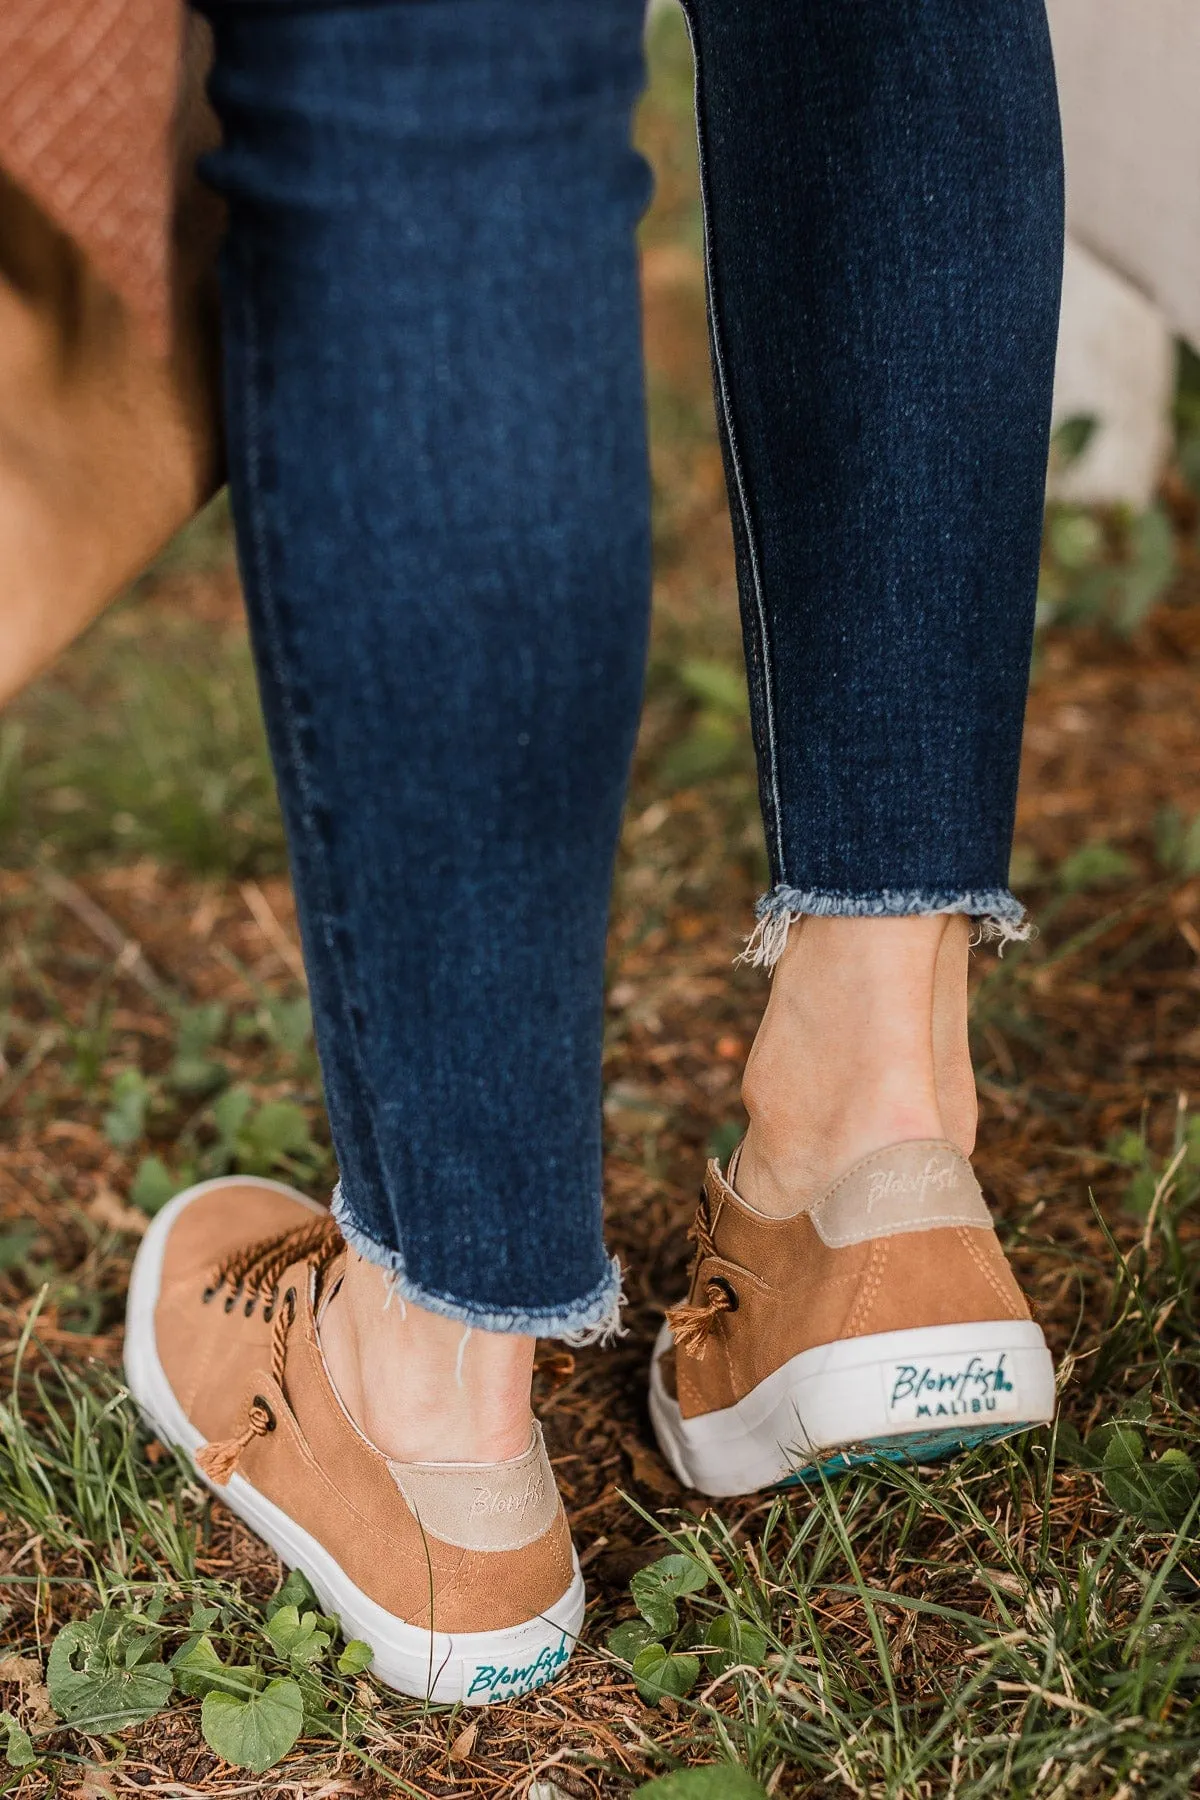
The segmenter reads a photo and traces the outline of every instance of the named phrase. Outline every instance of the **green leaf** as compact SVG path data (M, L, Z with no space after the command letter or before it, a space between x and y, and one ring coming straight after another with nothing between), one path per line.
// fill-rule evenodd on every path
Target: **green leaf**
M294 1058L299 1057L309 1048L313 1037L312 1011L309 999L303 995L290 1000L273 998L267 1000L266 1007L269 1034L283 1051Z
M719 1615L705 1633L708 1643L716 1647L707 1654L708 1669L715 1675L724 1673L730 1668L741 1665L760 1668L765 1660L768 1646L766 1636L756 1624L728 1612Z
M320 1627L317 1614L313 1611L299 1612L297 1606L290 1604L276 1609L264 1625L265 1634L280 1655L302 1665L308 1665L320 1659L331 1644L331 1634Z
M729 664L699 659L687 659L678 670L680 683L690 695L710 706L739 719L747 717L749 710L746 682L741 670Z
M675 1601L680 1596L701 1591L708 1584L708 1576L694 1558L686 1554L672 1553L635 1573L630 1584L631 1593L639 1611L658 1637L664 1637L675 1630L678 1619Z
M635 1657L654 1637L653 1628L643 1619L633 1619L620 1624L609 1633L606 1642L606 1647L612 1655L630 1664Z
M1102 887L1131 876L1136 870L1136 865L1126 853L1102 841L1098 841L1083 846L1060 864L1057 873L1058 884L1067 892L1080 892Z
M1076 570L1088 567L1098 561L1104 550L1104 535L1099 523L1087 513L1069 510L1058 512L1048 519L1046 531L1049 550L1065 569Z
M704 1767L686 1769L641 1785L632 1796L632 1800L767 1800L766 1791L743 1769L730 1765L709 1765Z
M151 1085L138 1069L124 1069L114 1080L110 1095L111 1103L103 1118L103 1127L109 1142L119 1149L128 1149L144 1135L147 1108L152 1095Z
M287 1575L277 1592L268 1600L264 1609L264 1616L269 1622L280 1609L291 1607L298 1612L318 1612L320 1604L318 1595L301 1569L293 1569Z
M305 1720L301 1688L294 1679L286 1678L272 1680L262 1692L243 1699L215 1691L204 1698L201 1714L201 1728L205 1740L214 1753L232 1765L260 1775L287 1755L299 1737Z
M691 729L667 750L659 765L661 780L670 788L686 787L725 773L737 764L743 751L743 735L725 713L706 709L698 717Z
M253 1098L248 1089L239 1085L227 1089L212 1105L211 1114L223 1148L230 1157L234 1155L239 1134L253 1105Z
M1098 417L1090 414L1076 414L1066 418L1055 428L1051 440L1051 456L1057 468L1065 469L1081 457L1091 442L1099 426Z
M28 1733L9 1712L0 1712L0 1730L4 1730L7 1735L5 1758L10 1768L17 1769L27 1768L38 1760Z
M661 1643L655 1641L646 1645L632 1660L631 1670L639 1695L649 1703L657 1703L665 1696L684 1697L695 1684L700 1674L699 1657L688 1653L668 1653Z
M304 1156L314 1149L306 1115L301 1107L291 1102L279 1101L266 1103L244 1123L236 1141L236 1155L239 1167L250 1173L267 1174L288 1156Z
M208 1054L224 1033L227 1022L227 1009L221 1002L208 1002L181 1010L177 1017L176 1052L166 1078L169 1086L178 1093L190 1096L201 1096L213 1092L227 1082L230 1074L224 1063Z
M129 1192L130 1203L152 1216L162 1209L185 1184L175 1179L161 1158L156 1155L148 1155L140 1161Z
M222 1002L212 1001L181 1009L177 1017L176 1053L178 1057L198 1057L203 1055L219 1041L225 1030L228 1016L226 1007Z
M371 1645L360 1639L351 1639L345 1645L337 1660L336 1666L339 1673L346 1675L356 1675L365 1671L370 1667L374 1654Z
M24 1222L5 1232L0 1234L0 1271L19 1268L27 1261L34 1241L38 1233L38 1228L35 1224Z
M157 1656L157 1635L141 1630L133 1617L104 1611L62 1627L51 1648L47 1668L47 1684L52 1704L64 1722L112 1731L150 1718L169 1701L173 1684L171 1673Z
M709 1765L704 1767L686 1769L641 1785L632 1796L632 1800L767 1800L766 1791L743 1769L730 1765Z
M1131 632L1139 625L1173 578L1177 566L1174 531L1170 518L1161 507L1155 506L1135 519L1131 532L1131 564L1120 572L1120 596L1116 611L1115 621L1120 631Z
M1168 1524L1179 1524L1185 1519L1200 1489L1200 1476L1186 1452L1176 1447L1165 1451L1148 1469L1153 1482L1158 1509Z
M250 1665L225 1665L208 1635L202 1635L187 1644L171 1658L170 1667L179 1691L193 1698L202 1698L214 1690L245 1698L255 1692L260 1683L258 1672Z

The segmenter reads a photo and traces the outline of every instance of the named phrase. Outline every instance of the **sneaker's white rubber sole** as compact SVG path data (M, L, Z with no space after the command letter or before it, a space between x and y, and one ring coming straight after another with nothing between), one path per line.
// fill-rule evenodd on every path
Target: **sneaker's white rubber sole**
M197 1469L197 1476L290 1566L305 1573L326 1612L337 1617L347 1638L362 1638L373 1650L372 1674L397 1691L441 1704L481 1704L513 1698L544 1684L564 1667L582 1630L586 1592L576 1559L571 1586L544 1615L501 1630L451 1634L432 1632L391 1615L352 1582L332 1554L315 1538L236 1471L224 1487L214 1485ZM124 1362L127 1386L160 1439L193 1456L204 1440L186 1416L165 1375L155 1345L154 1320L167 1237L178 1214L193 1199L224 1181L199 1183L178 1195L152 1220L134 1262L127 1304ZM325 1210L281 1183L241 1176L239 1182L288 1194L314 1211Z
M842 1340L803 1352L769 1375L735 1405L686 1420L663 1383L658 1359L672 1344L669 1324L661 1330L651 1364L650 1411L661 1449L683 1483L716 1498L738 1495L878 1459L929 1461L990 1438L1005 1436L1054 1418L1054 1368L1040 1328L1030 1321L1001 1321L919 1328Z

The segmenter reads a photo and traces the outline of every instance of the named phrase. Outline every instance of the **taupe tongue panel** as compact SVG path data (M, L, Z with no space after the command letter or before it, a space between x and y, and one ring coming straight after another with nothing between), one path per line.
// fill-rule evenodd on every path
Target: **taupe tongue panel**
M558 1515L559 1497L539 1424L535 1423L530 1449L520 1457L494 1464L388 1462L389 1469L404 1499L427 1533L447 1543L473 1551L508 1551L521 1549L546 1534Z
M992 1219L969 1163L956 1146L945 1140L917 1140L891 1146L864 1159L850 1170L809 1210L813 1225L827 1247L841 1248L875 1238L941 1227L991 1228Z

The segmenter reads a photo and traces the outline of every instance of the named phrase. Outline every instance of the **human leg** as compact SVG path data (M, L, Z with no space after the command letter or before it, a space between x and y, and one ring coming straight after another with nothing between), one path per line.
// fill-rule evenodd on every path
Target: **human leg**
M737 1197L713 1188L710 1213L742 1201L780 1221L821 1206L832 1185L862 1159L898 1144L946 1145L933 1160L957 1199L951 1211L964 1255L987 1239L988 1278L963 1305L1019 1319L1024 1306L1000 1274L960 1156L974 1141L974 1094L966 1043L967 919L1003 938L1023 930L1007 873L1032 629L1061 262L1061 159L1049 42L1041 0L963 9L945 0L743 9L694 0L688 7L695 49L717 403L731 496L762 804L772 875L750 957L775 970L771 997L746 1073L749 1131L736 1168ZM717 1285L702 1329L746 1334ZM849 1306L829 1332L876 1330ZM868 1275L861 1257L838 1275L851 1295ZM916 1264L908 1273L916 1309L929 1308ZM892 1223L917 1232L918 1215Z
M600 1052L607 893L641 691L649 591L647 497L634 230L649 184L628 132L641 72L640 0L566 8L552 0L430 0L328 6L211 0L223 145L207 167L230 209L223 282L232 493L253 641L283 808L341 1188L335 1212L352 1254L339 1260L295 1229L275 1251L225 1244L218 1262L231 1330L266 1334L245 1348L249 1366L279 1352L287 1292L299 1310L282 1346L312 1349L377 1461L512 1464L528 1447L532 1335L601 1335L615 1324L618 1282L600 1234ZM269 1368L236 1418L212 1417L201 1465L215 1481L261 1465L285 1435L264 1422ZM198 1343L221 1322L211 1297L195 1315Z

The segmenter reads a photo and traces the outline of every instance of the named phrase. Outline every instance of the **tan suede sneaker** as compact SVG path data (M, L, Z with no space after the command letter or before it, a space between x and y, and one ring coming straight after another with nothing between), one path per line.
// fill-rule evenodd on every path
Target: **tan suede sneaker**
M1055 1394L1052 1360L999 1245L985 1201L966 1157L948 1140L900 1143L862 1159L813 1204L782 1220L758 1213L735 1193L736 1152L728 1181L710 1161L692 1234L696 1245L688 1302L669 1311L651 1364L650 1408L660 1446L682 1481L712 1496L735 1495L877 1458L927 1461L1053 1418Z
M203 1183L178 1195L153 1221L135 1259L127 1310L125 1366L129 1387L160 1437L190 1454L200 1476L289 1566L301 1569L345 1632L372 1645L374 1674L402 1692L443 1702L481 1703L511 1698L549 1681L568 1660L582 1624L585 1596L570 1534L538 1425L525 1455L494 1464L401 1463L384 1456L357 1430L332 1387L316 1333L317 1306L337 1281L344 1245L327 1210L274 1181L238 1177Z

